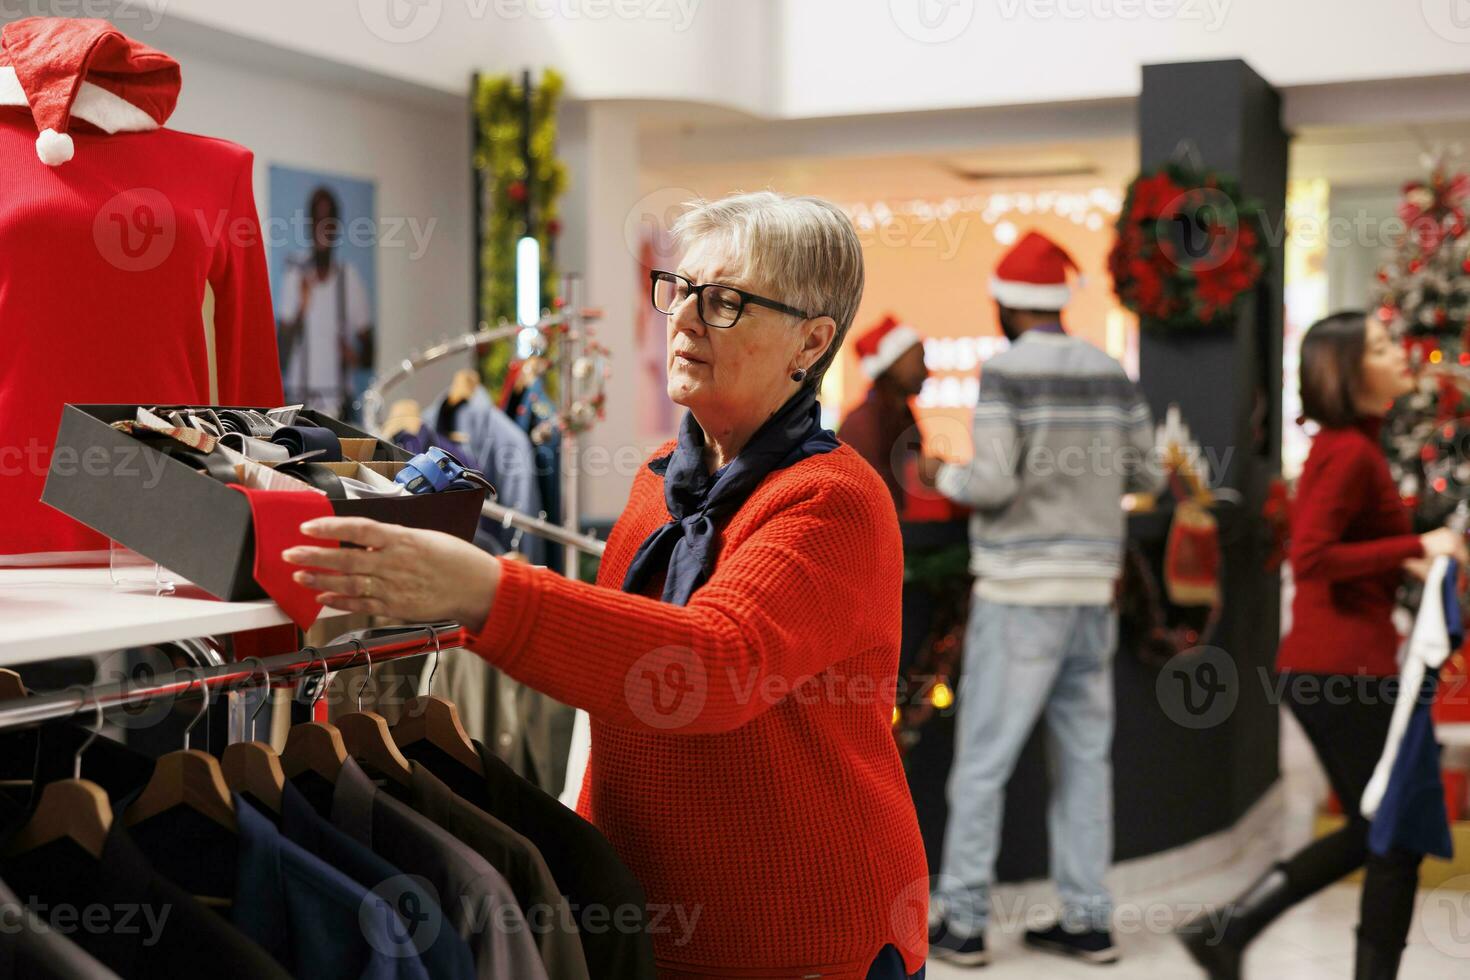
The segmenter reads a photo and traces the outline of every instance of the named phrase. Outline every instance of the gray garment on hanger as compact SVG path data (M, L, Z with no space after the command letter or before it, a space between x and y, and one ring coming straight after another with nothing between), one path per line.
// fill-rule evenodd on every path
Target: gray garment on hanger
M479 980L547 980L547 974L534 940L508 881L475 851L401 801L378 788L355 761L349 758L339 773L333 794L331 819L334 825L399 869L425 880L447 919L442 925L454 929L470 946Z
M445 650L433 679L433 693L454 701L469 736L483 743L519 775L537 777L532 781L556 796L564 780L568 747L566 716L571 714L571 709L500 672L471 650ZM418 695L429 695L430 666L426 663L418 681Z
M119 980L118 976L52 927L35 916L4 883L0 881L0 977L40 980Z

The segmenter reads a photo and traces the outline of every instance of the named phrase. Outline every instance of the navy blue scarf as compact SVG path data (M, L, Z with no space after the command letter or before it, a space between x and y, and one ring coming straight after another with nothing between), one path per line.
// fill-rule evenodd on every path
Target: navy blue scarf
M621 589L639 594L660 570L668 569L661 599L675 605L685 606L694 592L709 579L718 551L719 526L735 513L767 475L814 455L829 452L840 445L834 433L821 427L815 390L806 385L759 428L736 458L710 475L704 461L704 435L691 413L686 413L679 432L677 447L670 455L650 461L649 468L664 477L666 506L674 519L651 533L641 544L630 565Z

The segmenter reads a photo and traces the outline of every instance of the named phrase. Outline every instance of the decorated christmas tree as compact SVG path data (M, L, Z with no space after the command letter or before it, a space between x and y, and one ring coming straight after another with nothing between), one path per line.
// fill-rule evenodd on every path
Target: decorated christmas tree
M1390 257L1377 274L1371 297L1378 316L1406 346L1417 378L1416 390L1398 402L1389 414L1384 430L1385 447L1402 496L1414 506L1421 524L1436 527L1470 491L1470 407L1470 234L1465 209L1470 203L1470 174L1453 174L1441 163L1436 163L1428 179L1406 183L1398 213L1405 227L1394 243Z

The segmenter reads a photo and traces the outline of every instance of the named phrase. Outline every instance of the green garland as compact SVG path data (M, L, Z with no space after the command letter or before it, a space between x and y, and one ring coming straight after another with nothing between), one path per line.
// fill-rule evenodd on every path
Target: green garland
M480 78L474 101L481 135L473 160L483 180L483 241L480 258L480 319L488 324L516 319L516 244L529 234L537 239L541 245L543 308L555 307L559 277L555 259L555 245L561 229L560 199L567 186L567 168L556 155L557 112L564 85L561 75L548 68L531 93L530 167L521 155L525 134L524 92L520 78L507 75ZM499 392L512 356L512 345L503 344L493 347L481 364L482 376L492 392ZM528 194L533 202L533 227L527 228L524 203Z

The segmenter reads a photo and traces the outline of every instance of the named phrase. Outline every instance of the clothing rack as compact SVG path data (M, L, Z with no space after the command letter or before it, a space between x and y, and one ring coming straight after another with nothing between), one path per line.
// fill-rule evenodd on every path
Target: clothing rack
M395 369L377 378L363 395L363 421L369 432L380 436L389 392L430 365L469 353L479 353L496 344L515 341L525 329L537 330L546 341L558 333L562 338L553 370L558 374L559 410L563 418L569 417L572 408L574 364L585 348L588 337L587 325L601 318L601 311L581 307L581 280L576 274L563 277L562 292L564 311L544 317L529 328L505 321L442 342L404 359ZM562 545L566 548L564 574L569 578L577 578L577 553L581 552L601 558L606 543L580 531L579 444L575 431L563 430L561 448L561 487L562 521L559 526L488 499L483 506L482 515L498 523Z
M233 691L261 686L268 678L272 688L293 686L305 679L323 678L333 672L357 666L377 667L383 663L426 655L464 645L467 633L457 624L432 624L425 626L362 631L325 647L304 649L272 657L252 658L236 663L182 668L169 678L150 683L125 682L91 686L76 685L59 692L35 694L22 699L0 701L0 732L28 727L51 721L75 718L89 725L89 715L98 708L104 710L149 702L157 698L185 697L200 686L211 691Z

